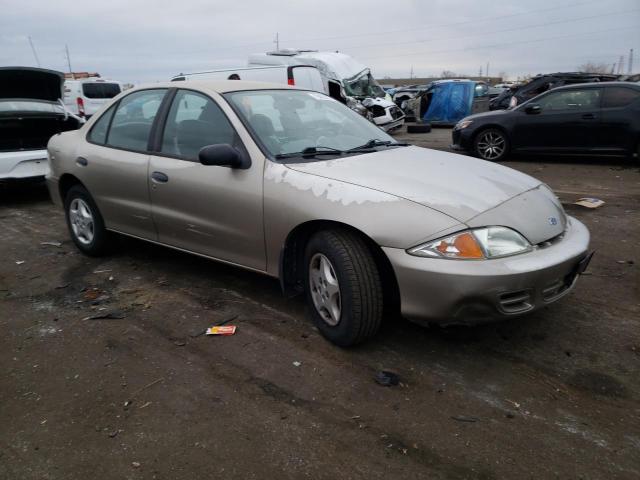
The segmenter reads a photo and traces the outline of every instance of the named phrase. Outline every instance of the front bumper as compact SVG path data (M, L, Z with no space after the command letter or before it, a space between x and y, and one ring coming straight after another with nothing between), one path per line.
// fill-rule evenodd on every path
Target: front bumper
M445 325L458 324L472 325L516 316L531 312L560 299L572 289L576 281L578 264L588 255L589 233L585 226L574 218L569 217L564 237L548 246L540 247L529 253L497 259L476 261L466 261L417 257L408 254L405 250L382 247L393 267L399 285L402 315L411 320Z
M47 152L44 148L43 150L33 150L6 152L0 152L0 180L21 179L43 177L49 172L49 167L47 157Z
M451 149L458 151L465 151L470 152L473 147L473 131L468 127L464 129L452 129L452 143L450 146Z

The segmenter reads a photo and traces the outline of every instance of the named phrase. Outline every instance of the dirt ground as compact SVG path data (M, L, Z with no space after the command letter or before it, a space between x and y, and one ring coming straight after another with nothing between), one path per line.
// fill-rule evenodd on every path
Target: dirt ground
M121 238L113 255L100 259L86 258L75 250L64 227L63 213L52 205L42 185L16 185L0 188L0 473L1 479L202 479L206 478L349 479L636 479L640 477L640 313L639 273L640 177L638 167L619 159L512 159L504 164L542 179L553 187L570 213L588 225L597 254L570 296L539 313L509 322L452 331L421 327L404 321L386 325L376 339L358 348L343 350L325 342L307 319L303 299L284 300L276 280L139 241ZM421 145L447 149L451 130L439 129L427 134L397 136ZM202 336L205 327L231 319L238 329L233 337ZM382 388L373 378L382 368L398 373L401 385ZM571 204L581 196L596 196L607 203L592 211ZM89 319L111 313L117 319Z

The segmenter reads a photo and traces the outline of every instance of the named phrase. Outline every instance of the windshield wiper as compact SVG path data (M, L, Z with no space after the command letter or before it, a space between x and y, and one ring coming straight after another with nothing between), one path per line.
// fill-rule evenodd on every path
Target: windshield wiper
M282 154L277 154L274 158L279 159L288 158L300 156L306 157L306 156L329 155L342 155L346 151L331 147L321 146L317 146L315 147L308 147L299 152L295 152Z
M366 150L370 150L375 147L384 146L409 146L409 143L400 143L392 141L384 141L377 139L371 139L363 145L349 149L347 152L356 152Z

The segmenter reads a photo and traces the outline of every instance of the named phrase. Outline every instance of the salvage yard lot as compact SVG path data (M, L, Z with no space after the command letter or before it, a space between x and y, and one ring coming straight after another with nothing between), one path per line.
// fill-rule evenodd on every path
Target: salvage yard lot
M68 238L62 211L52 205L42 185L0 188L0 327L3 332L0 342L0 478L21 479L152 478L167 479L190 478L432 478L639 478L640 469L640 301L638 266L640 185L639 168L619 159L510 159L504 164L544 180L556 191L569 213L588 225L597 254L569 297L531 316L509 322L452 331L424 328L402 321L386 325L375 339L356 349L342 350L324 340L306 317L303 299L283 299L277 280L132 239L120 239L113 256L98 259L81 256ZM397 134L398 138L429 147L447 149L451 130L435 129L430 135ZM228 320L239 328L233 337L202 336L205 327ZM400 386L384 387L373 380L379 370L392 370L400 376ZM584 195L600 198L607 204L593 211L571 204ZM89 319L111 313L114 318Z

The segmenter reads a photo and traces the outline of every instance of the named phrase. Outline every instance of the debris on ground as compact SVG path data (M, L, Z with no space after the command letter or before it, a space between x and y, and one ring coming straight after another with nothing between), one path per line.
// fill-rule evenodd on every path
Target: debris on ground
M480 420L476 417L468 416L451 416L450 418L456 421L462 422L473 423L477 422Z
M399 384L399 377L396 373L389 371L383 370L376 373L375 377L375 381L379 384L383 386L395 386Z
M44 241L46 242L41 242L40 245L47 246L61 247L62 245L62 243L61 242L53 241Z
M126 316L124 312L120 310L112 310L112 311L100 313L86 318L89 320L112 319L124 319Z
M164 377L161 377L148 384L145 385L132 393L128 400L127 400L122 404L126 408L132 404L136 396L142 392L143 391L151 387L160 382L164 381ZM147 406L150 402L146 402L148 403L143 406Z
M605 204L603 200L595 198L584 197L577 200L574 204L588 208L593 209L597 208Z
M205 333L207 335L220 335L227 336L235 334L236 326L229 325L227 326L213 326L207 329Z
M92 273L97 274L111 272L111 269L105 269L101 270L96 270Z
M137 468L138 468L142 465L138 462L134 461L133 463L132 461L132 467Z
M302 365L302 362L298 361L294 361L293 363L292 361L293 366L298 367Z
M25 261L23 260L19 260L17 261L14 262L18 265L21 265L25 263Z

